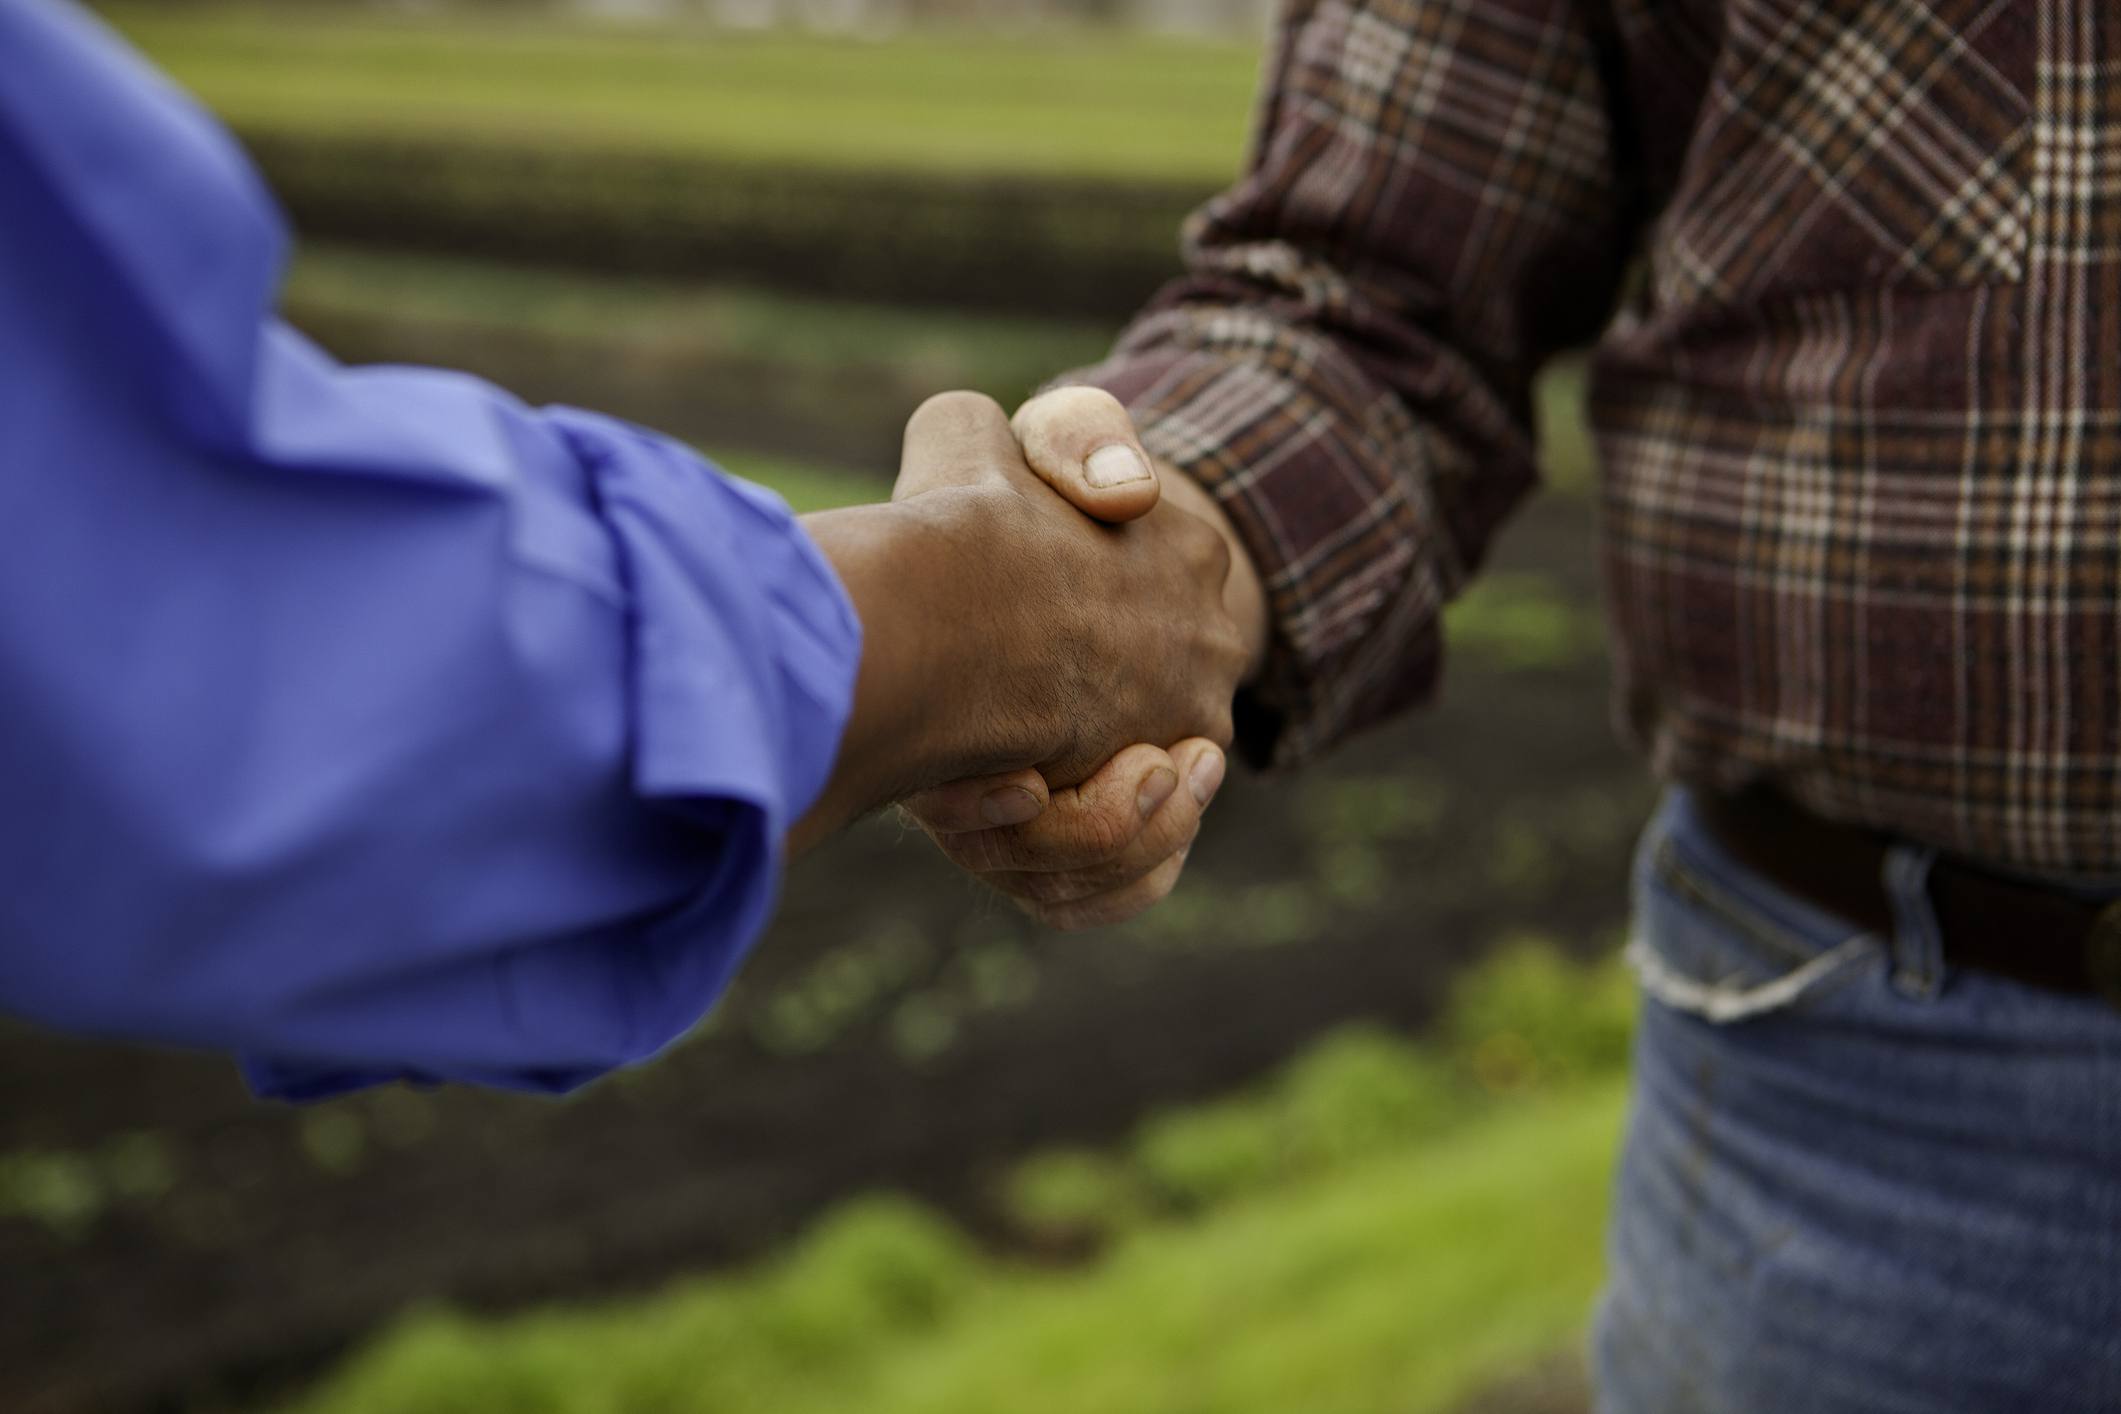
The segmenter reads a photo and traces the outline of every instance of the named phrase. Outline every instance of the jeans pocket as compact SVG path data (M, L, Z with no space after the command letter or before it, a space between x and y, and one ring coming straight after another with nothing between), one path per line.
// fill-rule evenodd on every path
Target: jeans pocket
M1720 1025L1816 1002L1864 972L1863 963L1883 961L1891 951L1885 940L1797 898L1732 858L1701 826L1684 791L1673 791L1645 834L1637 859L1634 884L1635 920L1626 956L1646 996L1667 1007Z

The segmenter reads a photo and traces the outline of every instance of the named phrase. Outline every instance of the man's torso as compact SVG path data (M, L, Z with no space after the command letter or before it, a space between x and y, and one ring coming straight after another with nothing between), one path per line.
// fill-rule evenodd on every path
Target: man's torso
M1619 164L1644 181L1646 278L1597 355L1592 409L1603 461L1607 576L1624 725L1667 775L1717 787L1765 776L1821 814L1892 830L1989 863L2032 872L2121 875L2121 67L2121 20L2103 0L1888 0L1826 5L1797 0L1621 2L1613 15Z

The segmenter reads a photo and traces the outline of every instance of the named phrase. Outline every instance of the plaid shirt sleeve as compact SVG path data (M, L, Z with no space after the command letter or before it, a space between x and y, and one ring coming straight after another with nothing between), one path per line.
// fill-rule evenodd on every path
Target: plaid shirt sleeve
M1291 764L1429 694L1441 668L1440 610L1477 564L1493 528L1536 479L1530 418L1530 378L1545 356L1592 336L1609 312L1627 255L1627 198L1613 171L1614 123L1601 70L1607 53L1585 0L1291 0L1272 48L1248 172L1187 222L1184 273L1134 321L1106 363L1071 378L1107 387L1131 407L1150 451L1208 486L1230 514L1267 586L1275 628L1266 672L1238 701L1240 746L1258 764Z

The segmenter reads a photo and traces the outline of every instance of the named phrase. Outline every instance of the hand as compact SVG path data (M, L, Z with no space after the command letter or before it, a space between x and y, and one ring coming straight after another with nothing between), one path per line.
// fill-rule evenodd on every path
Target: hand
M1110 523L1132 520L1159 509L1184 511L1215 528L1229 553L1229 572L1224 585L1224 608L1238 629L1245 659L1238 681L1250 681L1264 663L1271 621L1264 586L1241 537L1214 496L1187 475L1167 467L1159 469L1146 452L1124 406L1108 392L1092 387L1066 387L1047 392L1021 406L1011 424L1029 468L1087 516ZM1097 471L1114 447L1128 449L1151 471L1146 479L1116 483Z
M955 610L984 618L994 631L990 674L1003 689L992 756L1034 765L1049 785L1076 785L1127 743L1201 736L1221 743L1230 740L1232 689L1245 664L1246 647L1223 601L1230 561L1227 543L1204 519L1159 502L1148 462L1124 419L1101 446L1051 448L1075 474L1067 485L1129 523L1109 526L1078 514L1035 477L999 405L979 394L957 393L931 398L910 420L895 503L951 514L960 500L978 506L978 524L956 540L960 563L949 573ZM1139 473L1127 482L1099 486L1096 471L1110 453L1130 461Z
M1027 782L1006 778L953 783L909 800L905 812L930 834L948 859L1009 897L1045 925L1067 931L1123 922L1165 898L1178 881L1208 805L1223 782L1225 755L1212 740L1189 739L1166 751L1147 745L1128 746L1080 786L1047 791L1034 771ZM991 802L1008 790L1039 799L1022 823L994 827Z
M1214 742L1190 739L1164 751L1142 744L1120 753L1078 788L1051 791L1036 771L952 783L909 800L905 812L934 838L949 859L994 886L1047 925L1066 930L1121 922L1160 901L1177 884L1205 809L1221 784L1226 765ZM1141 449L1130 420L1118 402L1098 389L1061 389L1025 404L1012 424L1032 468L1080 509L1103 520L1145 515L1158 499L1129 484L1087 474L1093 454L1115 444ZM1232 552L1232 574L1226 586L1226 607L1240 625L1248 677L1264 655L1268 620L1262 585L1233 528L1206 492L1182 474L1165 471L1160 484L1167 500L1193 507L1223 535Z
M1248 651L1223 602L1230 559L1225 539L1197 515L1158 506L1145 459L1139 486L1099 486L1105 504L1143 511L1129 524L1111 527L1082 516L1033 475L999 406L977 394L945 394L925 403L909 423L895 503L806 517L805 524L840 574L863 618L866 642L853 715L827 796L795 832L798 846L866 807L953 779L1036 768L1040 800L1048 785L1072 786L1130 742L1194 739L1228 742L1232 690Z

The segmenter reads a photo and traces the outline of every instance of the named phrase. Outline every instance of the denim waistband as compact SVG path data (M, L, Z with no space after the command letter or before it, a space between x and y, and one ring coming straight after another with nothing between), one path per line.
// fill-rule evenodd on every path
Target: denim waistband
M1893 985L1906 996L1921 999L1934 999L1943 985L1945 965L1941 924L1929 888L1930 877L1941 857L1934 847L1900 840L1888 845L1881 868L1881 881L1894 921L1892 936L1880 940L1891 948ZM1671 789L1664 808L1671 837L1714 857L1724 869L1758 878L1753 870L1731 857L1715 839L1695 809L1693 788L1678 785ZM2121 899L2121 881L2078 881L2069 883L1993 869L1994 874L2032 888L2047 888L2089 901ZM1791 899L1794 903L1818 912L1807 900Z

